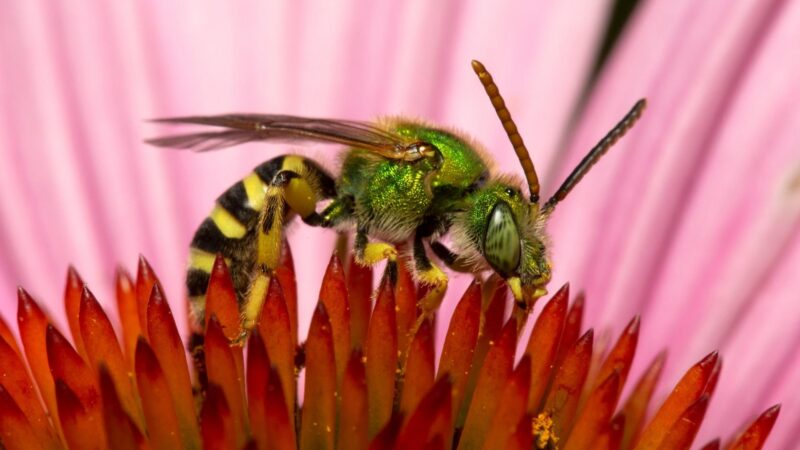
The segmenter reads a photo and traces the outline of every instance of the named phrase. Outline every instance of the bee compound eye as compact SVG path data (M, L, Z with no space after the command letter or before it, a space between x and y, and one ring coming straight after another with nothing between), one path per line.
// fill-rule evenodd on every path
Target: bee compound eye
M500 203L495 207L490 216L484 241L484 255L488 263L501 275L506 276L513 273L518 268L521 254L521 245L519 233L510 208L506 203Z

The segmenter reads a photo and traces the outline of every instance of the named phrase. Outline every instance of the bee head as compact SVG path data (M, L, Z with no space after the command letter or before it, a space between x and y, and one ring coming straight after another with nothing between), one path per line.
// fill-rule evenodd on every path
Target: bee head
M529 194L527 199L523 198L519 190L501 182L481 193L486 197L473 204L476 210L469 213L474 216L467 228L474 228L478 234L470 234L466 237L473 240L473 245L478 245L485 260L497 273L506 279L518 303L526 312L537 298L547 294L545 286L550 279L550 264L545 251L543 225L558 203L566 197L592 167L639 119L646 106L646 99L640 99L615 127L595 145L574 169L552 197L539 207L540 191L539 179L529 153L491 75L479 61L473 61L472 66L500 119L518 158L526 180Z
M522 305L530 305L537 298L547 294L546 287L551 275L550 264L546 250L546 239L543 229L544 216L539 212L539 205L523 195L517 184L512 181L500 179L492 181L472 195L467 209L456 225L456 243L465 254L471 255L473 260L480 259L497 274L506 280L514 294L515 300Z

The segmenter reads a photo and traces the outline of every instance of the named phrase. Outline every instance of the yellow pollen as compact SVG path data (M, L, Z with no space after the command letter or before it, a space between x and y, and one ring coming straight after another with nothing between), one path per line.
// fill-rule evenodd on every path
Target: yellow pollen
M554 423L549 414L542 412L538 416L532 420L531 431L535 439L536 448L541 449L559 449L558 444L559 438L555 435L554 428Z

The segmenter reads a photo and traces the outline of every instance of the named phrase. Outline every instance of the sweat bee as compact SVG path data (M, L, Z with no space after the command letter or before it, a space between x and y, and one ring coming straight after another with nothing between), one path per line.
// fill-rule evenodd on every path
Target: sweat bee
M224 192L194 235L186 281L195 320L202 324L206 289L215 254L221 253L228 261L240 305L244 330L252 328L259 313L272 273L279 263L284 226L296 214L308 225L355 232L354 249L357 262L364 265L397 261L396 244L407 243L411 249L411 268L417 280L431 287L420 303L423 317L437 308L447 286L447 276L428 255L428 248L444 265L461 272L493 271L509 284L521 315L529 312L535 300L545 294L551 271L544 225L558 203L564 199L589 170L640 117L647 103L640 99L622 120L587 154L550 199L540 205L538 178L532 160L492 77L480 62L471 63L504 127L522 167L527 183L527 195L522 194L521 183L512 177L490 173L487 153L481 145L460 133L414 120L395 118L370 123L279 115L237 114L157 119L161 123L212 126L221 129L157 138L147 142L159 146L207 151L253 141L318 142L346 146L339 175L334 177L314 161L292 153L270 159ZM440 239L448 235L453 245L452 251ZM317 203L329 202L318 211Z

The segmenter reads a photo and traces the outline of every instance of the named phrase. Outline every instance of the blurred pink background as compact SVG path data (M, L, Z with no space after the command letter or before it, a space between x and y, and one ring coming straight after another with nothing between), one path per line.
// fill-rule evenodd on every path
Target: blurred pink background
M588 293L587 323L613 340L633 314L642 314L643 330L636 366L640 369L662 348L669 347L670 359L661 387L672 385L690 363L718 347L726 360L722 379L697 442L732 434L749 416L780 400L785 404L768 448L792 448L800 426L800 270L800 45L800 3L780 0L642 1L581 109L583 92L607 21L610 1L512 2L497 6L476 2L211 2L50 2L39 0L0 3L0 311L10 321L16 314L15 285L22 285L58 315L67 265L72 263L105 305L113 305L112 277L118 264L134 272L137 254L145 254L162 280L176 312L182 314L182 280L189 240L219 194L261 161L296 148L277 145L251 145L205 154L165 150L142 145L142 140L165 132L144 119L175 115L232 112L265 112L366 120L382 115L412 115L460 128L486 144L504 172L520 172L506 137L468 63L480 58L493 73L533 155L548 196L580 158L642 95L651 103L641 123L592 172L555 213L550 225L555 272L551 292L566 281ZM331 244L331 234L295 224L289 232L300 276L301 329L306 330ZM335 147L308 147L300 150L335 169ZM449 310L468 279L455 275L443 310Z

